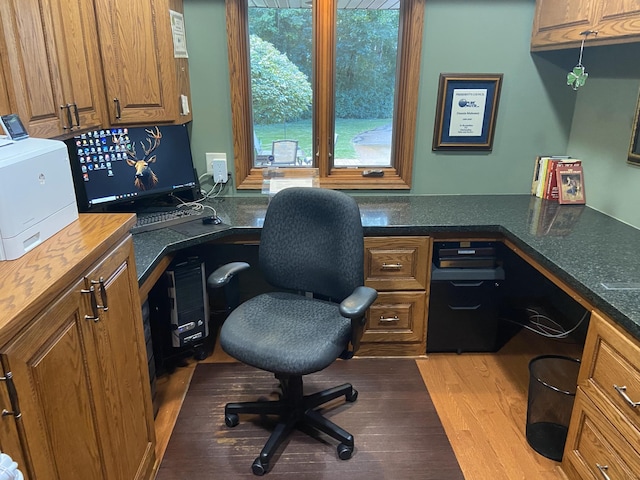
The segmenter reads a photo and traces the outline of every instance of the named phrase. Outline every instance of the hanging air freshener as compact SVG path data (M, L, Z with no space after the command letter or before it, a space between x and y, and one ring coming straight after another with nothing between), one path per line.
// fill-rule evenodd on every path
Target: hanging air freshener
M580 87L584 86L588 77L588 73L586 73L585 68L582 64L582 60L584 45L587 38L589 34L597 35L598 31L592 31L588 30L580 33L585 36L584 37L581 44L578 64L574 67L572 71L567 74L567 85L571 86L573 90L577 90Z

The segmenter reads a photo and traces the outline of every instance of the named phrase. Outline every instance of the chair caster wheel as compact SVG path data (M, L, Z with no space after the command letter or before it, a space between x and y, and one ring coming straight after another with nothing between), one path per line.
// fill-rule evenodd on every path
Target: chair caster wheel
M225 424L229 427L234 427L238 425L239 423L239 416L236 414L225 414Z
M260 456L254 460L254 461L252 465L252 471L254 475L261 476L265 474L267 470L268 466L268 464L264 463L260 460Z
M339 444L337 448L338 455L341 460L347 460L351 458L353 451L353 446L349 446L344 444Z
M358 395L358 391L352 388L350 393L345 395L346 401L351 402L355 402L357 399Z

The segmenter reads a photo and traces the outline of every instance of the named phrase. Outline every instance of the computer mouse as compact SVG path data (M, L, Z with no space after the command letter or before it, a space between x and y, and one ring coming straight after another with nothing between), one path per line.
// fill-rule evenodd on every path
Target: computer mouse
M205 225L218 225L222 223L221 219L217 216L215 215L211 215L213 216L209 216L202 218L202 224Z

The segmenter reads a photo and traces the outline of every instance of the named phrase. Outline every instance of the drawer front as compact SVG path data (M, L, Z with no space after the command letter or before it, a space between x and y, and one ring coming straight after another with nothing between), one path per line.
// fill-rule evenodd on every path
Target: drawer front
M603 406L600 408L611 410L610 418L615 425L631 443L637 445L640 451L640 348L635 341L619 331L596 313L593 312L583 361L589 361L588 368L581 370L579 382L593 399L602 398ZM618 411L623 413L619 416Z
M367 320L364 333L361 342L378 342L382 343L391 342L420 343L426 340L425 323L425 306L426 294L422 292L380 292L376 301L370 308L367 314Z
M431 243L429 237L366 237L365 242L365 284L379 291L400 290L426 290L430 260Z
M615 479L637 479L633 472L638 472L640 467L640 461L637 454L630 445L619 435L611 424L605 420L600 412L584 393L579 390L575 401L571 424L566 446L563 467L568 463L567 473L571 472L570 477L582 478Z

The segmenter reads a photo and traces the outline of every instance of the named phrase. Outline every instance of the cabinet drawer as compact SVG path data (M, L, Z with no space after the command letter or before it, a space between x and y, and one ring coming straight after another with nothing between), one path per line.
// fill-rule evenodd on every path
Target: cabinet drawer
M364 333L361 342L393 342L416 343L424 342L426 337L425 328L425 306L426 292L380 292L376 301L370 308L367 314L367 320Z
M563 466L571 478L634 479L638 478L633 472L639 471L640 463L638 456L629 443L625 441L585 394L579 390L575 401L570 430L568 436Z
M365 242L365 284L379 291L392 290L425 290L427 286L428 270L430 263L430 251L431 245L429 237L366 237Z
M579 383L594 400L600 398L602 402L601 409L612 413L608 416L614 424L631 443L640 447L640 405L632 406L640 401L640 347L636 341L612 325L606 320L594 312L592 316L584 354L582 362L588 362L580 372Z

